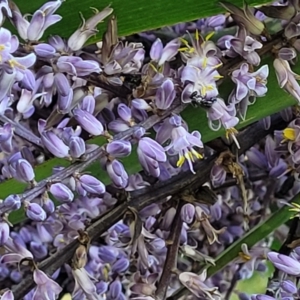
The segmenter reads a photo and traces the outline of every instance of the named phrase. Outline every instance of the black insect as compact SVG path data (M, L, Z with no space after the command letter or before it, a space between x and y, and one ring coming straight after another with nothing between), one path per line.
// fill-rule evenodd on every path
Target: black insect
M217 101L217 98L215 98L207 99L202 96L196 91L195 91L190 95L190 99L193 101L191 102L197 106L200 106L206 108L211 108L212 104Z

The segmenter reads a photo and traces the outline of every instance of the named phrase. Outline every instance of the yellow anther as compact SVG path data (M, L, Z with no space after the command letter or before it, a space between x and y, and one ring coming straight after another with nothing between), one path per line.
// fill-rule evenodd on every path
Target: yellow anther
M216 81L217 80L224 78L224 76L220 75L216 75L213 77Z
M180 41L185 45L188 47L189 47L188 41L182 38L180 38Z
M180 155L176 165L178 166L176 167L181 167L185 161L185 157L181 155Z
M195 39L197 42L200 38L200 37L198 29L196 29L195 34Z
M12 60L8 60L8 62L11 68L18 67L22 69L26 69L26 68L15 60L11 59Z
M208 59L206 58L208 57L204 57L203 64L203 68L206 68Z
M243 260L248 261L251 259L251 256L246 254L243 252L239 252L239 255Z
M296 136L295 129L291 128L287 128L283 130L283 136L285 140L295 141L296 140Z
M191 150L191 151L196 158L198 159L202 159L204 157L194 149Z
M207 41L215 34L214 30L213 32L209 33L205 38L206 42Z

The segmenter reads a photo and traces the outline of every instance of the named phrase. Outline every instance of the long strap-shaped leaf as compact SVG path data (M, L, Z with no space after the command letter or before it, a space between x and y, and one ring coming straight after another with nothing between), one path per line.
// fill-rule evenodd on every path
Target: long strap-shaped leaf
M215 266L208 267L207 274L207 278L212 276L223 269L227 265L237 258L241 249L241 244L247 244L249 248L253 247L255 244L264 239L279 227L288 221L295 213L290 211L290 207L285 205L281 208L275 212L267 219L255 227L251 230L244 236L231 245L218 256L215 261ZM178 298L188 291L184 288L180 288L174 295L168 298L168 300L180 299ZM293 198L291 202L296 202L294 203L300 204L300 194L299 194Z

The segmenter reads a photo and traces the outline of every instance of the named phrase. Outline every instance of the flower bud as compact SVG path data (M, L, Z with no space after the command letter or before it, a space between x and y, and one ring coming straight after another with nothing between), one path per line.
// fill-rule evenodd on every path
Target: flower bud
M79 124L89 133L92 135L97 136L102 134L104 129L100 121L96 119L93 115L86 111L79 109L74 109L73 114L74 112L74 117Z
M1 300L14 300L14 296L11 290L7 290L9 291L4 292L2 296L1 295Z
M10 195L4 200L3 205L7 210L11 211L20 209L21 205L21 200L19 196L17 195Z
M114 185L119 188L126 188L128 184L128 175L122 164L122 163L117 160L113 160L112 162L108 162L106 166L106 170Z
M90 114L94 114L93 113L95 109L95 99L92 95L88 95L84 97L80 105L80 109L81 109L90 113Z
M86 193L97 194L104 194L105 192L105 187L103 183L94 177L90 175L85 174L85 175L80 176L77 182L77 187L78 193L84 196L85 196Z
M126 258L121 258L115 262L112 266L112 271L113 273L117 273L119 274L124 272L128 269L129 265L129 260Z
M56 53L56 49L50 45L45 43L41 43L35 46L34 45L34 50L37 55L38 56L42 58L51 59L49 58L54 58Z
M34 180L35 176L34 172L32 167L28 161L24 159L19 159L16 164L15 166L17 175L19 179L26 182L30 182Z
M9 226L6 222L2 221L0 223L0 245L3 246L5 244L9 237L10 231Z
M128 123L132 122L131 121L132 116L131 111L131 109L123 103L120 103L117 108L118 114L122 120Z
M189 224L193 221L195 213L195 206L189 203L183 206L181 210L181 219L188 224Z
M169 108L173 102L176 96L176 94L172 80L168 79L165 81L164 81L162 85L158 89L156 93L155 102L155 104L158 109L165 110Z
M49 190L54 197L59 201L65 203L72 202L74 198L74 196L72 192L67 186L62 183L54 183L53 185L52 183Z
M47 216L46 213L39 204L35 203L27 203L25 207L27 217L32 220L35 221L42 221L46 220Z
M69 156L69 147L63 143L63 142L57 135L50 131L45 131L41 133L41 138L42 142L47 149L55 156L59 158L64 158Z
M118 158L121 157L125 157L129 155L130 155L132 148L131 144L129 141L123 140L116 140L107 144L106 149L107 153L108 153L114 157Z
M69 141L70 153L71 157L75 158L79 158L80 157L84 154L86 150L86 146L84 140L81 138L77 136L72 136Z
M265 29L265 27L264 23L257 19L253 14L253 13L249 7L245 2L243 9L242 9L234 5L229 2L222 1L220 4L221 6L231 13L232 18L234 19L237 24L241 24L245 27L247 31L254 35L261 35Z

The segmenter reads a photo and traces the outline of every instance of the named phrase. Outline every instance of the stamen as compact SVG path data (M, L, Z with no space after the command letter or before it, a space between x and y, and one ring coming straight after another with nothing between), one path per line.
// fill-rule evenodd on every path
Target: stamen
M208 34L205 38L206 41L208 41L215 33L213 30L212 32Z
M291 128L287 127L289 128L284 129L283 132L283 136L285 140L295 141L296 140L296 136L295 129Z

